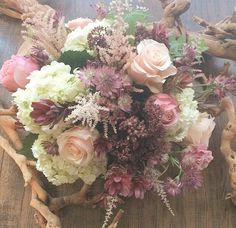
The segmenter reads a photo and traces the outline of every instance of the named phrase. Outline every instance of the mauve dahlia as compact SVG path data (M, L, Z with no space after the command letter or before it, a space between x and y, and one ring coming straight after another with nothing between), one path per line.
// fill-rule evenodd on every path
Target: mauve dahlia
M144 196L145 192L151 190L152 186L152 181L146 176L138 176L134 178L132 182L133 182L133 189L134 195L135 197L140 199L144 199Z
M114 196L120 195L126 197L127 197L132 194L131 193L132 183L131 185L132 176L128 172L126 169L120 167L114 166L107 172L105 180L105 186L104 186L106 191L109 195Z
M59 122L65 116L66 108L60 105L55 103L52 101L48 99L42 99L38 102L32 102L32 106L33 110L30 114L30 117L38 124L42 126L44 125L48 125L52 124L52 126Z

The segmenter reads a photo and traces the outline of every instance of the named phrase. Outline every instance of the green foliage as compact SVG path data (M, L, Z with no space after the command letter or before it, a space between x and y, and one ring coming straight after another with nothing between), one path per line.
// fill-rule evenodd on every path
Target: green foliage
M145 24L146 24L151 21L151 15L149 11L140 9L135 9L133 10L132 10L125 12L124 17L123 17L125 22L128 24L128 27L126 31L127 35L133 35L134 37L136 30L136 26L138 22ZM115 19L115 12L109 12L109 13L106 17L106 19L114 21Z
M203 39L199 38L191 38L189 42L191 46L195 47L196 53L196 60L200 63L201 63L202 57L202 53L208 50L208 48L206 44Z
M32 151L31 149L33 144L38 137L38 135L30 133L30 134L25 137L23 143L23 147L22 149L18 151L18 153L23 155L27 157L29 159L35 160L35 158L33 156Z
M127 32L128 35L135 35L136 30L136 26L138 22L140 23L147 24L149 21L151 17L151 15L149 11L140 9L137 9L130 11L125 14L124 17L125 22L129 25L126 32Z
M87 61L92 59L92 56L87 53L87 51L81 51L83 52L77 51L67 51L63 53L62 53L60 58L59 58L58 62L62 62L67 65L70 65L72 69L72 71L77 68L79 67L83 67L85 66Z
M186 37L183 35L178 38L177 38L174 36L173 36L169 38L169 43L170 47L169 49L170 55L172 60L174 61L176 58L184 56L183 55L183 50L184 46L186 43Z
M174 36L169 38L169 42L170 48L169 47L170 54L172 61L174 61L178 58L184 57L184 48L187 44L191 46L195 51L196 57L196 62L194 63L201 63L202 61L202 53L206 51L207 51L208 48L205 43L203 39L197 38L192 38L188 40L187 39L185 35L183 35L177 38Z

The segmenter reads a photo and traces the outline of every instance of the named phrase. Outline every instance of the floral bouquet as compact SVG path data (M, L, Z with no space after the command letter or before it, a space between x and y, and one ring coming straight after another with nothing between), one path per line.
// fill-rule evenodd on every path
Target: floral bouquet
M107 227L114 208L118 206L127 196L144 200L146 192L153 191L158 194L170 212L174 214L167 197L176 196L187 190L201 187L203 180L202 172L213 159L212 152L208 149L209 139L215 126L214 118L210 114L214 109L208 104L213 96L217 102L229 92L235 95L236 89L236 79L232 76L226 78L226 71L218 76L207 78L200 67L204 60L201 53L209 51L207 44L203 38L198 36L191 37L182 31L180 35L164 23L152 22L149 10L141 6L134 8L127 1L113 0L108 8L101 4L95 5L96 19L80 18L65 23L61 14L49 7L41 5L34 1L19 1L17 7L23 9L23 35L30 49L23 45L20 52L4 63L1 70L1 84L12 93L14 107L2 111L1 115L9 115L4 128L19 152L13 153L10 144L1 137L1 146L6 149L21 168L26 182L32 189L32 205L37 211L37 221L41 226L60 227L60 221L53 212L69 204L96 205L103 205L107 211L103 227ZM63 198L52 198L46 193L35 172L35 168L44 174L48 181L56 185L72 183L81 178L84 184L79 192ZM97 179L104 179L103 192L91 198L87 197L88 190ZM27 132L23 145L13 128L21 128ZM115 227L122 213L121 209L109 227ZM168 10L169 4L162 0L164 9ZM186 0L185 10L189 4ZM181 10L182 4L176 9ZM16 119L10 118L16 114Z

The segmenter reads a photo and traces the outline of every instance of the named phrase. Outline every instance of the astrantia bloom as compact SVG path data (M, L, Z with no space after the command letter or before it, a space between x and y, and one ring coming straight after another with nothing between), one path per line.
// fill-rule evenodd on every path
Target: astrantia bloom
M98 68L97 67L95 76L92 79L92 83L96 88L96 90L100 92L101 96L109 97L114 95L115 94L119 94L120 91L123 85L123 81L121 75L115 72L115 71L113 68L105 66L102 67Z
M202 186L203 181L203 177L201 173L201 171L197 170L193 168L194 169L185 170L185 171L181 179L182 185L183 183L183 188L189 189L194 188L196 189Z
M115 166L113 166L107 173L105 179L105 186L104 186L107 193L112 196L120 195L126 197L130 195L131 193L132 184L131 183L132 178L131 174L129 174L127 170L123 168Z
M87 86L95 87L96 89L100 94L102 96L109 98L116 98L120 95L123 95L123 92L131 86L129 81L123 77L120 73L116 72L115 68L107 66L100 66L96 67L92 66L89 66L77 72L78 75L82 82Z
M165 182L165 186L164 184L165 190L168 194L169 194L173 196L179 195L181 193L182 187L182 183L181 183L177 180L171 179L173 178L168 177L166 181Z

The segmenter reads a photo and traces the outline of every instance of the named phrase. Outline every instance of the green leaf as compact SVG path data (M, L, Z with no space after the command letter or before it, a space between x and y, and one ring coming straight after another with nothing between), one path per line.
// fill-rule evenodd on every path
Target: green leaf
M151 15L149 11L140 9L137 9L130 11L125 14L124 17L125 22L129 25L127 31L126 31L128 35L135 35L137 22L143 23L144 24L149 22L151 17Z
M33 156L32 151L31 149L33 144L38 137L38 135L37 134L33 134L31 133L25 137L23 143L23 147L22 149L18 151L18 153L23 155L27 157L29 159L35 160L35 158Z
M183 53L183 49L185 44L186 44L186 36L183 35L178 38L177 38L174 36L170 37L169 40L170 49L169 50L171 58L174 61L176 58L181 57L182 57Z
M67 65L70 65L72 69L72 71L77 68L80 67L84 67L86 65L87 61L92 59L92 56L87 53L87 51L81 51L83 52L77 51L67 51L63 53L62 53L60 58L59 58L58 62L62 62Z

